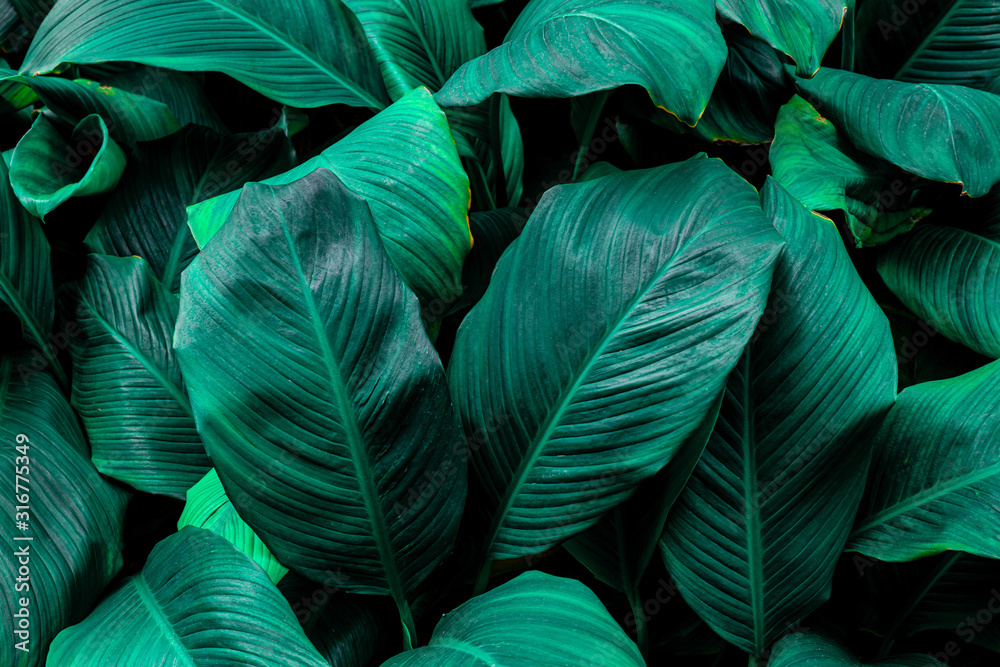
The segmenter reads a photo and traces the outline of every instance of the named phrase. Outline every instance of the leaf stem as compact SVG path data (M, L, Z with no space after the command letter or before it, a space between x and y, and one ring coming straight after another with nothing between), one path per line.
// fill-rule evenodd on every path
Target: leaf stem
M489 121L489 131L490 149L493 166L495 207L505 206L507 202L507 188L502 153L502 138L501 133L502 107L503 97L501 93L494 93L490 98Z
M395 599L403 628L404 650L412 650L418 643L415 623L407 599Z

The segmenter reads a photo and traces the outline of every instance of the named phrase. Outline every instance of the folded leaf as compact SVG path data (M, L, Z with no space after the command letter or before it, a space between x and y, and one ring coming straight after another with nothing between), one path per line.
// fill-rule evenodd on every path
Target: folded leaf
M0 356L0 438L5 445L0 450L0 460L9 476L8 491L0 496L0 510L7 519L2 525L6 553L0 564L0 573L6 594L0 602L0 625L5 639L0 645L0 664L12 667L42 667L52 638L67 625L80 621L95 605L105 587L122 566L122 527L128 494L100 477L90 461L86 442L73 412L52 377L44 372L32 372L28 356ZM19 637L15 632L15 613L21 610L20 598L27 601L28 631ZM29 572L26 576L17 572L24 562L18 554L24 555ZM23 642L24 651L15 649L15 643ZM14 520L23 521L26 527L20 529Z
M919 179L857 150L833 124L802 98L796 95L779 112L769 157L775 179L793 196L812 211L842 211L850 231L859 246L880 244L908 231L931 211L925 208L908 208L914 186Z
M770 178L763 190L763 206L787 244L775 270L771 296L758 328L729 379L719 419L702 457L671 512L661 544L664 560L685 599L719 635L742 649L758 656L795 621L806 616L828 598L834 569L853 522L871 455L870 442L895 397L896 368L888 322L857 274L833 223L808 211Z
M188 525L209 530L224 538L249 557L266 573L272 582L278 583L288 571L271 553L260 539L239 515L229 499L214 467L199 481L187 490L184 509L178 521L178 531Z
M421 325L419 305L388 261L365 203L329 171L322 168L288 185L250 184L243 190L230 221L184 272L175 341L201 436L236 509L282 563L316 580L341 567L349 591L392 595L409 626L405 595L447 554L458 527L466 489L464 460L458 459L460 437L439 359Z
M462 263L472 244L468 226L469 186L444 115L425 89L418 89L359 127L319 155L288 171L262 182L272 185L291 183L320 168L330 169L354 192L366 199L389 257L406 282L426 306L440 300L449 303L461 293L460 280ZM228 219L240 195L234 191L189 208L189 223L196 242L203 248Z
M863 663L835 642L823 635L811 633L793 633L780 640L775 646L767 663L769 667L805 667L814 665L826 667L864 667L868 665L875 667L941 667L945 664L930 655L912 654L902 655L886 659Z
M798 76L810 77L816 73L827 50L839 32L847 9L847 0L811 0L804 2L787 2L783 0L716 0L716 6L720 15L744 25L751 33L792 58L797 65Z
M225 73L276 101L299 107L314 107L338 103L382 109L388 102L377 65L355 16L338 0L298 0L280 5L266 0L130 0L126 7L117 0L63 0L45 17L27 53L21 71L28 76L51 72L62 63L98 63L106 61L129 61L187 71L215 71Z
M169 292L155 279L142 259L89 255L84 278L68 287L71 315L82 331L69 342L74 364L72 404L80 414L93 450L92 459L99 471L143 491L183 498L186 492L212 468L196 429L172 341L179 305L177 297Z
M94 226L85 238L85 245L94 252L122 257L139 256L144 258L157 279L173 292L179 290L181 273L197 253L198 249L187 223L186 207L241 187L247 182L271 177L290 168L294 160L294 153L284 127L280 124L264 132L224 136L204 127L186 127L169 138L140 145L135 150L129 166Z
M30 129L15 147L10 166L10 182L17 197L29 213L44 220L46 215L72 197L102 194L114 189L125 167L126 158L124 152L110 136L104 120L98 114L91 114L76 125L69 140L65 140L56 127L43 115L38 116Z
M986 90L1000 79L1000 6L992 0L922 0L914 7L892 0L866 0L860 4L857 22L859 37L858 65L861 72L873 77L898 79L902 81L961 85Z
M763 308L780 239L761 212L755 190L717 160L696 159L660 168L622 173L548 190L515 244L501 257L485 295L460 326L449 366L451 390L467 433L477 437L471 460L489 499L492 518L483 555L492 560L537 554L589 528L665 465L710 410Z
M990 558L1000 558L1000 514L995 510L1000 497L1000 423L994 418L1000 408L1000 360L955 378L918 384L903 390L879 432L868 487L848 549L886 561L905 561L950 550L959 550Z
M877 270L886 284L911 311L950 339L991 358L1000 358L1000 228L1000 215L993 222L963 229L933 225L922 226L889 248L879 258Z
M468 106L482 101L497 91L523 97L571 97L630 84L645 86L655 104L669 111L689 126L695 125L708 103L714 85L726 59L726 49L711 0L532 0L518 17L501 46L461 66L435 98L443 106Z
M959 183L972 198L984 195L1000 180L1000 133L995 132L1000 123L1000 96L960 86L904 83L875 79L845 71L824 68L811 80L799 79L796 84L804 96L814 103L821 112L862 151L890 162L910 172L931 180Z
M382 667L471 667L481 665L571 667L582 665L600 665L604 667L645 667L645 663L638 651L593 593L579 582L538 572L527 572L496 589L472 599L445 616L438 624L428 646L399 655L384 663Z
M284 599L260 568L226 540L212 532L188 526L156 545L140 573L126 580L120 588L109 596L81 623L63 631L53 643L48 662L67 667L90 667L96 664L112 664L122 667L146 667L152 663L167 665L245 665L257 667L328 667L304 634Z

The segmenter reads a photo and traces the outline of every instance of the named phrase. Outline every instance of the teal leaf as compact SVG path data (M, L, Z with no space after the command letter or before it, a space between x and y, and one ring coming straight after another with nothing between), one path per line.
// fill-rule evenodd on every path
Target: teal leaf
M77 322L81 333L70 340L74 371L71 402L81 417L93 450L92 459L99 471L142 491L184 498L186 491L212 467L197 432L172 341L179 305L177 297L169 292L154 278L145 262L138 257L120 258L90 254L83 278L67 287L72 319Z
M440 361L422 327L418 302L396 273L383 249L366 204L329 171L322 168L288 185L246 185L230 219L184 273L175 342L200 434L237 511L282 563L315 580L342 567L348 591L392 595L413 637L406 596L448 552L457 530L466 490L465 465L456 451L460 438ZM421 493L428 483L436 490L429 498Z
M903 390L879 432L868 486L848 548L884 561L906 561L952 549L990 558L1000 558L1000 514L995 510L1000 494L1000 425L994 418L1000 408L1000 360L955 378L918 384Z
M442 106L469 106L483 101L496 91L522 97L571 97L634 83L645 87L656 105L666 109L689 126L694 126L703 112L726 59L726 49L711 0L532 0L523 10L508 33L502 45L460 67L435 97Z
M363 31L354 15L338 0L302 0L292 10L265 0L132 0L125 6L117 0L63 0L45 17L27 53L21 71L28 76L52 72L63 62L84 64L111 61L129 61L187 71L219 71L282 103L307 108L337 103L382 109L388 102L376 61L367 46Z
M528 572L493 590L470 600L448 614L438 623L428 646L395 657L384 663L381 667L470 667L482 665L502 665L510 667L600 665L604 667L645 667L645 663L638 651L594 594L580 582L537 572Z
M473 468L487 494L490 519L483 556L490 560L538 554L587 529L666 465L711 409L763 309L780 240L762 212L755 190L717 160L698 159L652 169L621 173L549 190L512 246L501 257L485 295L460 325L449 367L451 391L467 434L481 444L471 450Z
M328 667L301 629L283 597L259 567L227 541L213 532L188 526L155 546L142 570L105 599L84 621L63 631L53 643L48 662L66 667L91 667L96 664L113 664L123 667L148 667L152 656L163 665L245 665L253 667Z
M5 518L3 532L6 553L0 568L6 594L0 602L0 625L5 639L0 645L0 664L16 667L42 667L52 639L66 626L78 622L93 608L107 585L122 566L122 528L128 494L102 478L91 463L88 448L76 417L53 378L45 372L34 372L27 356L0 356L0 442L0 459L9 476L8 491L0 496L0 508ZM28 599L28 631L20 637L14 633L15 612L21 609L20 598ZM25 553L29 575L19 581L20 552ZM15 649L15 642L26 641L27 652ZM26 521L27 530L19 530L14 519ZM20 476L21 490L15 490L15 473ZM27 511L27 519L14 513Z
M787 244L775 270L771 297L753 337L729 378L719 419L702 457L671 512L661 544L664 561L686 601L723 639L758 657L792 624L807 615L829 597L834 568L846 541L860 500L871 455L871 440L895 398L896 368L888 322L855 270L832 222L812 214L770 178L763 190L763 206Z
M828 667L943 667L944 663L929 655L915 654L902 655L872 662L862 662L841 646L826 636L816 633L793 633L783 638L775 645L767 667L810 667L814 665Z

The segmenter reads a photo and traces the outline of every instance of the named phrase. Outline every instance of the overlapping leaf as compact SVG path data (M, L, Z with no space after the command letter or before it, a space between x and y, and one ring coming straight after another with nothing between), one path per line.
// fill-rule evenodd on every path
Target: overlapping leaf
M719 420L690 481L673 507L661 545L665 562L686 600L717 633L744 650L759 655L793 623L808 614L829 596L833 569L851 528L863 488L870 457L870 441L895 397L896 369L888 323L852 265L834 224L809 212L770 178L763 192L764 208L787 243L778 263L769 302L755 334L729 378Z
M188 526L156 545L140 573L126 580L122 587L109 596L81 623L63 631L53 643L49 662L67 667L90 667L96 664L113 664L122 667L149 667L151 658L161 665L237 664L258 667L328 667L326 662L307 639L284 599L260 568L225 539L210 531Z
M460 281L462 263L472 244L468 225L469 187L444 115L425 88L413 91L322 153L289 171L262 182L273 185L290 183L320 168L330 169L353 191L366 199L389 257L406 282L425 305L440 301L450 303L461 294ZM189 208L189 224L199 247L204 247L229 217L240 195L234 191Z
M775 179L807 208L816 211L843 211L850 232L859 246L883 243L909 230L921 219L931 212L927 208L907 207L919 179L857 150L833 124L802 98L796 95L779 112L775 129L775 137L769 155Z
M122 527L128 495L102 478L91 464L87 446L76 417L50 374L32 371L27 356L0 356L0 438L4 444L0 457L9 476L8 491L0 497L0 507L6 519L2 533L7 551L0 567L5 593L0 604L0 624L5 638L0 647L0 664L16 667L42 667L52 638L67 625L78 622L94 607L106 585L122 566ZM27 599L27 632L20 636L14 633L20 598ZM15 642L26 641L26 651L15 649ZM14 489L14 474L20 475L20 489ZM20 565L27 565L27 575L17 573ZM14 522L23 520L24 530Z
M497 91L524 97L570 97L633 83L646 87L654 102L693 127L708 103L713 87L726 59L726 49L711 0L610 0L532 0L518 17L502 45L460 67L436 97L442 106L467 106L481 102Z
M241 187L246 182L269 178L287 170L293 164L293 152L284 126L279 124L268 130L257 133L224 136L204 127L187 127L171 137L137 147L128 168L94 226L85 238L85 245L94 252L123 257L138 256L144 258L157 279L171 291L179 290L181 273L197 253L198 249L187 222L186 207Z
M85 276L69 288L72 319L77 322L81 333L71 339L70 346L74 364L72 403L80 415L90 440L94 465L103 473L143 491L184 498L186 492L212 468L196 429L172 341L179 306L177 298L155 279L142 259L89 255Z
M366 204L328 170L320 169L288 185L246 185L227 224L185 271L175 341L199 429L218 473L240 515L282 563L316 580L340 567L350 591L393 595L407 621L406 595L445 555L456 532L465 497L465 463L454 451L460 439L440 362L421 325L418 302L398 276L383 249Z
M107 61L129 61L187 71L219 71L280 102L303 108L338 103L382 109L388 102L375 59L367 48L364 34L354 15L338 0L296 0L279 4L264 0L131 0L126 6L117 0L63 0L48 14L40 26L22 65L22 72L28 76L53 71L62 63L97 63Z
M600 665L604 667L646 667L638 651L593 593L579 582L536 572L528 572L501 586L464 604L440 621L428 646L398 656L384 663L382 667L454 667L480 665L575 667L579 665Z
M995 129L1000 126L1000 96L960 86L905 83L875 79L845 71L823 68L813 79L796 81L799 89L853 144L866 153L886 160L912 173L931 180L959 183L972 198L984 195L1000 180L1000 134Z
M586 529L633 492L640 482L660 471L710 410L763 308L780 239L761 212L754 190L719 161L699 159L660 168L616 174L579 184L554 188L546 194L517 241L501 258L485 296L461 324L449 368L452 394L467 432L483 442L471 452L475 470L489 497L491 520L484 555L491 560L537 554Z
M872 469L859 517L848 545L850 549L885 561L905 561L949 550L959 550L990 558L1000 558L1000 514L996 509L1000 499L1000 425L995 418L1000 406L1000 360L953 379L922 383L903 390L878 435Z

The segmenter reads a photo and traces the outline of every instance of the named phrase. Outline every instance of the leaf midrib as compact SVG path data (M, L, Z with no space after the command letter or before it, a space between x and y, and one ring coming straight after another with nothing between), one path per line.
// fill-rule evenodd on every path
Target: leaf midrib
M132 579L136 592L143 604L147 608L154 623L172 646L178 649L175 655L183 660L188 667L198 667L175 629L168 621L164 610L141 574Z
M374 478L364 447L364 442L355 414L348 406L352 404L341 374L340 364L334 355L324 331L320 325L321 317L305 276L304 270L285 217L279 214L278 218L289 250L290 260L294 267L313 331L318 343L337 411L347 439L351 460L357 474L359 488L372 528L376 544L392 596L400 606L405 602L405 594L383 514L379 505ZM277 197L272 191L271 196L277 208Z
M964 487L1000 474L1000 462L977 470L973 473L960 476L941 484L937 484L910 496L904 501L895 503L876 513L871 515L853 531L852 538L861 537L864 532L884 524L890 520L938 499Z
M754 409L750 363L751 345L747 345L740 363L743 367L743 393L742 400L744 411L741 442L743 457L744 515L746 522L748 578L755 650L760 653L765 648L763 633L765 618L763 599L764 583L760 515L760 497L757 491L757 467L753 417Z
M243 10L232 5L224 0L202 0L205 2L231 14L249 24L254 26L264 33L270 36L277 42L287 47L289 51L297 53L305 60L313 64L317 70L325 72L332 78L361 98L370 103L373 108L380 109L385 108L385 104L375 98L367 91L361 88L329 63L321 60L296 41L291 39L291 37L277 31L275 27L257 19Z

